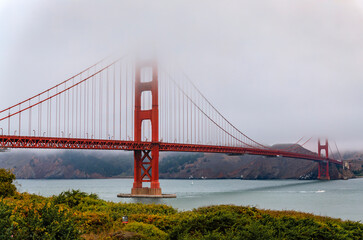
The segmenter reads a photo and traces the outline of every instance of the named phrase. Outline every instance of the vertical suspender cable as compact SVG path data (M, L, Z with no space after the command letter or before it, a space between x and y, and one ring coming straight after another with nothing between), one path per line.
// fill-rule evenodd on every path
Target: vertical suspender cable
M58 98L58 94L55 98L56 111L55 116L56 114L55 129L55 135L57 138L58 132L58 100L57 102ZM58 92L58 87L56 87L56 95Z
M18 132L19 130L19 135L20 137L21 125L21 104L19 104L19 127Z
M177 99L178 103L177 102L178 106L178 138L181 138L181 109L180 90L178 90L178 95ZM180 79L178 78L177 77L178 85L180 85ZM178 142L180 142L180 139L178 139Z
M127 95L128 90L128 86L129 74L129 67L126 63L126 73L125 90L125 105L126 121L126 140L130 140L128 138L128 113L127 115L128 111L127 105L128 99L127 99L128 97L128 93Z
M95 110L95 105L94 101L95 93L94 87L95 81L95 76L92 77L91 88L91 106L92 104L91 113L91 132L92 130L91 138L93 138L95 133L95 124L94 120L95 118L94 119L95 112L94 114Z
M196 105L193 105L194 111L194 143L197 143L197 116L196 109ZM194 90L194 100L196 103L196 93Z
M75 105L76 105L75 108L75 132L74 137L76 137L77 139L78 133L77 129L78 131L77 125L78 127L78 96L79 98L78 89L78 85L76 85L75 88L75 100L76 98ZM82 75L79 76L82 77Z
M178 111L177 107L176 96L177 96L176 91L176 87L174 83L174 98L173 96L174 100L174 123L175 125L174 130L174 134L173 138L174 142L176 142L177 134L177 109ZM173 74L174 76L174 80L176 76L175 70Z
M134 134L134 127L135 129L134 122L134 117L135 101L134 103L135 97L135 69L133 65L132 68L133 69L131 73L132 78L131 81L131 90L132 88L131 94L132 98L131 99L131 107L132 105L131 112L131 123L132 137Z
M76 89L72 88L72 121L71 130L72 128L71 132L72 138L74 134L74 114L75 116L74 111L74 90ZM74 78L72 84L73 86L74 84Z
M168 118L168 142L172 142L172 110L172 83L169 78L168 81L168 99L169 97L168 106L169 111Z
M52 112L51 110L52 106L52 98L51 98L47 101L49 101L49 133L47 134L50 138L51 136L51 129L52 123L51 125L52 121L51 123L52 119L51 120Z
M31 136L31 127L32 113L32 108L30 108L29 111L29 128L28 133L29 131L28 135ZM31 106L31 100L29 100L29 106Z
M49 132L49 108L50 110L49 105L49 100L47 102L47 115L46 113L47 120L47 124L46 127L47 125L46 131L47 136ZM49 91L47 91L47 97L49 98Z
M107 68L106 83L106 95L105 93L106 101L106 137L107 139L111 138L109 136L109 68Z
M98 86L99 84L98 91L98 98L99 98L98 102L95 103L98 104L98 113L96 113L95 118L96 119L98 119L98 138L100 139L102 138L101 134L101 130L102 114L103 116L102 111L102 73L99 73Z
M186 99L184 94L182 94L183 109L182 113L183 111L183 140L184 144L186 142L187 134L187 129L185 125L186 125L186 114L185 109L186 111L186 106L184 105L186 105L185 101ZM184 90L185 92L185 83L184 79L182 79L183 83L182 82Z
M89 80L85 81L87 82L84 82L83 86L84 90L83 103L84 112L83 113L83 136L86 137L86 122L87 124L86 120L88 115L87 114L87 106L89 105L86 105L87 95L88 86L88 82ZM89 76L89 72L87 72L87 76Z
M189 134L189 102L187 98L186 99L186 134L187 132L186 137L187 138L186 142L189 143L189 137L190 139ZM188 95L189 95L189 89L188 85L186 81L184 81L185 83L185 90Z
M115 133L116 135L115 130L115 114L116 116L115 109L116 99L114 98L116 98L115 94L116 88L115 84L116 84L115 68L116 64L114 64L113 67L114 72L113 73L113 136L114 140L116 138Z
M67 108L67 119L68 117L67 123L68 121L67 128L67 137L69 136L70 132L70 95L71 91L69 90L67 90L68 101L67 102L68 107Z
M122 63L120 60L120 109L119 107L120 115L120 120L119 124L120 128L120 140L122 140L122 124L121 126L122 120L122 72L123 74L122 69L123 69L122 67Z
M198 110L198 144L200 144L201 140L201 135L200 137L201 133L201 126L200 121L201 123L201 117L200 110ZM197 95L198 103L198 108L200 105L200 97L201 96Z

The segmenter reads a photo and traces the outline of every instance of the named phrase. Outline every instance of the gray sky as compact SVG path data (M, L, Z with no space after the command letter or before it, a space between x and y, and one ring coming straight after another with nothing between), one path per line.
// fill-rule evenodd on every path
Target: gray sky
M179 60L184 70L216 107L241 130L259 142L270 144L282 142L294 142L302 136L326 136L335 140L342 149L363 149L363 0L303 0L299 1L281 0L191 1L114 1L66 0L62 1L36 0L0 0L0 109L4 108L52 86L96 62L116 49L121 52L125 52L145 42L152 42L157 48Z

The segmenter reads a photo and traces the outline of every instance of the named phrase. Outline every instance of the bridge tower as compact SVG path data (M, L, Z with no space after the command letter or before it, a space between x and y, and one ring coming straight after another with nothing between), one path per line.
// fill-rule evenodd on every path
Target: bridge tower
M135 93L134 126L134 141L138 142L142 141L142 122L146 120L151 120L152 136L152 150L134 150L134 180L133 187L131 191L131 195L162 195L159 180L159 122L158 89L158 76L157 67L154 62L143 62L135 66ZM142 110L141 105L142 92L150 91L152 96L152 108L147 110ZM145 82L145 79L141 79L143 75L141 74L144 68L152 68L152 77L151 81ZM150 187L143 187L143 183L146 183L150 181Z
M319 161L318 170L318 179L323 180L330 180L329 169L329 160L322 162L323 161ZM318 141L318 156L321 157L322 157L321 151L325 151L325 156L328 160L329 157L329 146L327 138L324 145L321 144L320 139Z

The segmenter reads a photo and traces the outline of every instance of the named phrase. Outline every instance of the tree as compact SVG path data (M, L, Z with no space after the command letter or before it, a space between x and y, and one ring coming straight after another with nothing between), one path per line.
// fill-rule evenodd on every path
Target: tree
M16 187L13 183L14 180L16 179L15 174L13 174L11 170L7 169L0 169L0 197L5 197L12 196L14 195L16 191Z

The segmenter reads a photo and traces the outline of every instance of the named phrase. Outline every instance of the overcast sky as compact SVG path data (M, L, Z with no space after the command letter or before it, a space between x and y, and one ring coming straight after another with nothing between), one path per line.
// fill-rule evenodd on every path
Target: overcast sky
M301 137L320 136L336 140L341 149L363 149L363 0L304 0L296 1L288 0L260 1L250 0L222 1L207 0L203 1L116 1L65 0L61 1L39 0L0 0L0 109L4 108L52 86L96 62L113 51L126 52L149 41L158 49L168 53L181 62L182 67L198 87L223 114L242 131L257 141L268 144L284 142L294 142Z

